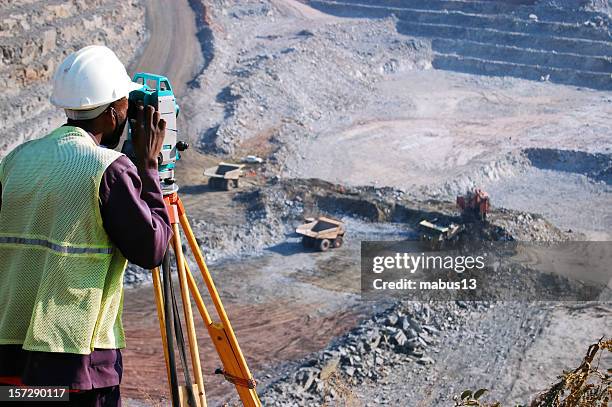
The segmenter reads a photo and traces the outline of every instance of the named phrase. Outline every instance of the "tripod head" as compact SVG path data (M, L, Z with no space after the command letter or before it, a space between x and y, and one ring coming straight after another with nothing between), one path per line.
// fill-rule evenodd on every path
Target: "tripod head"
M179 107L168 78L160 75L141 72L134 75L133 81L143 85L141 89L130 92L129 99L128 117L133 117L137 101L142 101L144 106L151 105L160 113L162 119L166 120L166 132L161 152L158 158L158 169L162 191L165 195L178 191L174 172L176 163L180 158L179 152L186 150L189 146L185 141L178 141L177 119L179 112ZM121 151L134 161L135 157L132 141L132 130L128 125L128 135Z

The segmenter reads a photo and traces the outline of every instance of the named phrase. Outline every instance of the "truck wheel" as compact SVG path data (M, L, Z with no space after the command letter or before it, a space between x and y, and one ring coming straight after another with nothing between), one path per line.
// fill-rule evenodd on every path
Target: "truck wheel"
M222 185L224 190L226 191L230 191L232 189L233 185L233 181L231 180L226 179L222 181Z
M331 244L330 240L326 239L322 239L319 243L319 250L323 252L325 252L329 249Z
M333 244L334 248L338 248L342 246L343 242L343 236L338 236L333 240Z
M209 189L217 189L216 184L216 179L214 178L210 178L209 177L208 182Z

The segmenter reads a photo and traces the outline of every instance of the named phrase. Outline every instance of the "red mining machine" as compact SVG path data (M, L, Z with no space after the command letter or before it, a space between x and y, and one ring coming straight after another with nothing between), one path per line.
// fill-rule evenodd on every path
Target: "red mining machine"
M468 190L466 194L462 196L457 196L456 202L458 207L461 209L463 218L467 220L474 219L485 222L487 214L490 210L490 199L488 193L478 188L471 189L473 190Z

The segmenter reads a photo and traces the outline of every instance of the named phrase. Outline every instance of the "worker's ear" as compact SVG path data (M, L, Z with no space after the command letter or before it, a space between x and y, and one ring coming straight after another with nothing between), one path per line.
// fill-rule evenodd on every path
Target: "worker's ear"
M127 98L125 97L111 103L111 106L114 110L116 114L115 120L119 119L119 124L122 124L129 116L129 108L130 104Z
M116 111L115 113L112 103L104 111L100 118L102 119L102 124L106 130L110 132L114 129L117 124L118 117L117 119L116 115Z

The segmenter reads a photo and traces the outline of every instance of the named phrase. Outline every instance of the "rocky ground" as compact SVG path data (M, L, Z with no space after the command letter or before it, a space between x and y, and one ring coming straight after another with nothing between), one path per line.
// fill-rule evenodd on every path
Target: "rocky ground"
M371 19L340 19L317 12L299 13L282 2L218 3L208 8L218 27L214 37L216 53L205 75L197 78L199 89L188 96L190 113L189 134L198 134L203 151L235 158L254 153L268 158L261 175L295 178L315 178L354 185L393 186L418 197L450 199L474 184L493 190L500 206L543 213L562 227L586 233L591 239L608 240L612 220L609 216L611 151L607 138L600 135L609 133L610 93L510 78L473 76L431 69L431 42L397 34L395 18ZM595 202L591 211L580 210L582 201ZM583 199L561 199L569 193Z
M288 2L225 3L212 4L209 15L215 22L215 56L206 75L199 78L202 97L193 103L202 114L189 125L202 136L202 151L237 158L253 152L269 160L258 172L262 180L301 178L314 177L345 185L371 185L374 191L389 185L395 187L393 194L408 197L421 214L438 209L431 196L444 201L476 183L494 191L502 209L491 220L519 240L609 238L609 143L600 135L609 133L609 93L503 78L487 78L430 70L429 42L397 35L393 19L371 20L340 19L287 6ZM368 379L354 388L348 361L341 362L331 385L340 404L348 400L373 405L397 403L398 393L407 405L439 405L450 402L453 393L482 384L496 390L501 400L523 402L554 379L553 366L577 364L579 354L568 350L609 331L609 324L600 325L608 310L585 307L582 324L593 328L575 332L562 306L552 313L547 305L512 304L514 319L505 322L507 307L487 304L456 324L458 332L469 326L470 333L461 335L451 332L445 342L448 346L442 355L432 354L436 368L404 364L392 369L386 384ZM313 357L283 375L271 374L262 397L270 404L285 405L320 404L330 390L330 376L339 351L368 337L368 331L381 324L369 319L364 325ZM523 352L545 341L568 351L564 356L546 352L538 357L541 375L534 379L531 374L517 372ZM570 346L562 346L555 335L575 338ZM481 352L482 346L469 346L471 340L490 349L500 342L500 350ZM582 199L597 203L587 212L580 209ZM560 232L538 213L544 213L568 233ZM371 362L358 363L355 369L369 371ZM462 353L480 361L476 369ZM384 348L380 359L395 360ZM288 208L295 203L290 199L278 198ZM481 372L500 371L494 379ZM563 332L550 330L549 326L564 327ZM296 214L300 214L303 205L298 201ZM228 49L238 50L233 60ZM417 391L419 382L428 391ZM299 84L308 83L307 93ZM512 208L537 214L514 212ZM370 220L390 220L384 216Z
M541 0L536 3L543 5L574 9L592 10L608 14L608 15L612 16L612 6L608 0Z
M244 190L231 193L233 197L225 203L227 212L242 216L246 211L248 219L239 219L240 225L230 225L234 218L225 218L226 227L194 219L196 232L206 253L228 253L228 258L212 261L212 271L252 368L257 372L265 400L272 405L291 405L299 400L319 403L322 393L310 385L302 392L285 392L289 388L300 389L295 373L306 366L313 379L321 380L312 356L326 343L354 326L355 322L366 317L367 322L347 336L334 340L330 351L362 339L364 332L377 324L378 317L368 320L370 315L391 306L387 312L399 312L416 304L393 305L393 300L370 303L359 300L360 281L359 242L365 240L403 240L417 237L414 224L424 217L435 217L442 220L455 218L456 212L451 203L440 201L418 202L397 190L368 187L346 187L316 180L282 180L266 185L248 185ZM126 302L126 320L136 322L127 329L131 344L126 351L126 360L139 360L138 366L128 366L125 390L128 395L142 397L141 384L152 382L163 361L159 346L148 347L157 329L154 305L149 300L150 286L131 290ZM475 228L473 237L502 241L513 238L552 241L566 240L568 236L539 216L497 209L491 216L491 222L485 229ZM350 230L346 246L331 253L314 253L303 250L299 238L292 232L303 216L326 214L341 218ZM435 318L452 319L453 331L464 329L461 321L493 318L487 312L496 305L483 303L462 320L454 310L461 310L467 304L434 303L426 306L442 313ZM381 369L391 377L405 359L397 359L404 353L382 346L380 356ZM220 385L217 377L206 375L208 396L217 403L227 399L228 387ZM494 330L495 319L488 324L492 342L512 332L517 341L522 337L522 331L513 331L511 326L499 332ZM154 400L164 394L162 381L149 389L146 396ZM523 303L514 304L520 325L523 312L533 315ZM370 370L369 365L358 363L360 357L369 358L357 352L354 368L366 372ZM202 191L208 198L201 204L214 203L215 195L227 193ZM213 360L205 359L205 370L210 373L216 365ZM452 390L440 383L439 396L451 394ZM343 370L337 370L338 381L347 379ZM371 393L357 393L362 400L370 400ZM233 236L220 239L216 237L225 230ZM364 379L363 386L374 386L369 377ZM261 341L261 331L267 332L269 340ZM203 339L203 353L212 351ZM430 358L437 359L434 349L428 348ZM418 350L407 359L420 358ZM414 401L423 395L414 392ZM533 312L538 315L544 311L536 308ZM454 361L449 352L447 364ZM200 329L199 337L207 337ZM315 337L307 333L317 331Z
M376 315L334 342L328 349L318 354L316 359L311 359L295 372L292 381L275 383L265 394L263 401L265 405L289 405L294 404L315 406L340 400L354 404L359 398L352 388L371 382L380 383L387 382L395 371L408 365L413 374L423 373L424 367L435 363L431 355L439 353L440 336L468 318L469 308L477 309L486 305L460 303L451 305L442 304L405 303L382 312ZM367 405L396 405L406 398L405 391L392 397L386 394L381 394L365 401Z
M51 87L51 79L55 69L65 56L86 45L101 44L111 47L126 65L138 57L139 45L147 41L144 25L144 4L140 1L97 1L2 1L0 9L0 85L3 91L0 97L1 112L0 117L4 130L0 145L0 157L22 142L42 135L64 122L65 116L63 112L48 103Z
M146 11L141 2L0 2L0 46L3 50L0 77L8 90L0 96L7 136L0 140L1 152L58 124L62 115L47 104L49 76L63 55L86 43L106 43L134 67L167 74L180 94L182 136L192 144L177 168L181 196L259 387L265 405L452 405L452 396L467 388L488 387L492 396L510 404L524 402L547 386L562 369L576 366L588 344L611 332L609 303L442 302L362 301L360 295L360 242L366 240L403 240L417 237L415 225L421 218L458 219L453 196L476 184L491 191L494 209L485 228L468 230L472 239L529 241L610 240L611 214L610 93L518 79L476 76L432 69L432 41L399 34L396 18L337 18L294 0L180 0L169 11L165 2L151 1ZM126 405L159 405L167 398L163 361L148 272L131 266L126 274L125 324L128 338L124 387ZM304 251L294 231L305 215L332 214L348 224L347 245L328 254ZM248 167L240 190L224 192L209 190L202 170L222 160L238 160L249 153L261 156L266 162ZM203 329L199 328L209 405L235 404L233 389L211 373L218 365ZM607 3L594 2L558 6L605 10ZM75 36L76 23L90 35ZM142 54L133 51L148 38Z

